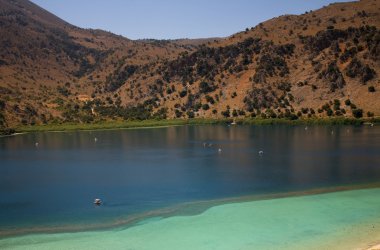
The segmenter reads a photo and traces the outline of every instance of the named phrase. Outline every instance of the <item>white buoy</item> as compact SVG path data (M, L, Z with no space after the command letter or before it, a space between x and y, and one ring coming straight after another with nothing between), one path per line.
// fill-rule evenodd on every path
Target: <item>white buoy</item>
M263 155L264 152L261 150L258 152L260 156Z
M94 140L96 143L98 139L95 137Z
M38 144L40 143L36 142L35 145L37 147L40 145Z
M102 200L98 198L97 198L94 200L94 204L99 206L100 205L102 204Z
M219 148L218 151L220 153L223 151L221 150L223 149Z

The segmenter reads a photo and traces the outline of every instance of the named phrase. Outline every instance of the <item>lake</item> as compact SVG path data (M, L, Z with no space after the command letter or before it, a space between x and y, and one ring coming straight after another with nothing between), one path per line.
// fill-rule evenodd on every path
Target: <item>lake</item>
M0 138L0 237L4 238L29 233L41 233L91 230L136 225L176 214L189 215L199 214L216 204L222 204L244 197L255 199L266 199L274 196L285 197L292 192L296 194L326 189L331 190L358 185L375 184L380 181L380 127L360 126L248 126L207 125L203 126L184 126L157 128L93 131L33 133ZM101 206L95 206L92 201L100 197L105 203Z

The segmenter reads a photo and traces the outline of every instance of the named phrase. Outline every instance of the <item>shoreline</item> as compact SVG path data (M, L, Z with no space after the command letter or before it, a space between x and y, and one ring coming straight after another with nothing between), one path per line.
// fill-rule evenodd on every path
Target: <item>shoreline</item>
M368 244L371 246L370 247L362 249L365 250L380 250L380 242L372 244Z
M303 197L352 191L374 189L380 188L380 182L376 182L372 183L358 184L351 185L316 188L305 190L295 191L291 191L280 193L271 193L255 195L248 195L208 200L203 200L180 203L172 206L160 208L135 214L106 223L102 222L93 224L64 225L52 227L43 226L19 229L15 229L10 231L0 231L0 241L5 239L21 237L30 235L43 234L77 233L93 232L106 230L119 229L117 228L124 229L132 228L147 220L158 217L163 218L169 218L175 216L196 216L203 213L212 207L230 204L243 203L259 201L265 201L281 199Z
M363 118L359 119L351 118L329 118L307 119L290 120L286 119L280 119L276 118L272 119L250 118L236 119L231 118L221 119L214 119L196 118L194 119L178 119L156 120L128 121L123 121L119 120L113 121L105 121L101 122L84 124L76 123L49 124L39 125L18 126L14 128L15 133L1 135L1 137L33 132L55 132L78 131L114 130L121 129L132 129L145 128L147 129L177 126L192 125L214 125L218 124L227 125L231 125L234 120L237 125L255 125L259 126L264 125L266 126L271 125L287 125L291 126L306 125L336 126L343 125L365 125L380 124L380 118L373 118L369 119Z
M89 231L72 233L41 233L0 239L0 244L6 249L40 249L63 248L77 249L107 246L110 249L119 249L128 246L134 249L181 249L186 245L185 249L250 249L254 246L260 249L266 249L281 246L281 249L359 249L372 250L376 249L380 235L376 229L380 224L380 220L375 216L380 203L372 199L380 193L379 187L374 189L348 190L341 192L303 196L287 197L283 199L274 199L232 203L216 205L199 214L190 216L174 215L169 217L147 220L132 227L123 227L106 230ZM357 210L363 211L358 218ZM344 204L348 203L353 205L349 208ZM150 241L142 240L149 236Z

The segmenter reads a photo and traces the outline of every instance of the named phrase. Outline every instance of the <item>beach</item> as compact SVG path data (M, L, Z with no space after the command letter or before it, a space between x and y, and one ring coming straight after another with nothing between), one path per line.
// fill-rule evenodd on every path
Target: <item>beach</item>
M377 245L374 245L366 249L367 250L380 250L380 244L375 244Z

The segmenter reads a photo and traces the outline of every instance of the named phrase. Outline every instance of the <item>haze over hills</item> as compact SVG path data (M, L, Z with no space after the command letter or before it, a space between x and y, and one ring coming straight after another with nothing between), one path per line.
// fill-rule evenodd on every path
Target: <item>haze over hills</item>
M334 4L302 15L284 15L267 21L226 38L166 40L132 40L100 30L81 29L70 24L26 0L0 0L0 113L0 126L57 122L91 122L103 119L187 118L198 117L214 118L231 117L281 117L292 119L307 117L344 116L380 116L380 30L380 2L375 0Z

